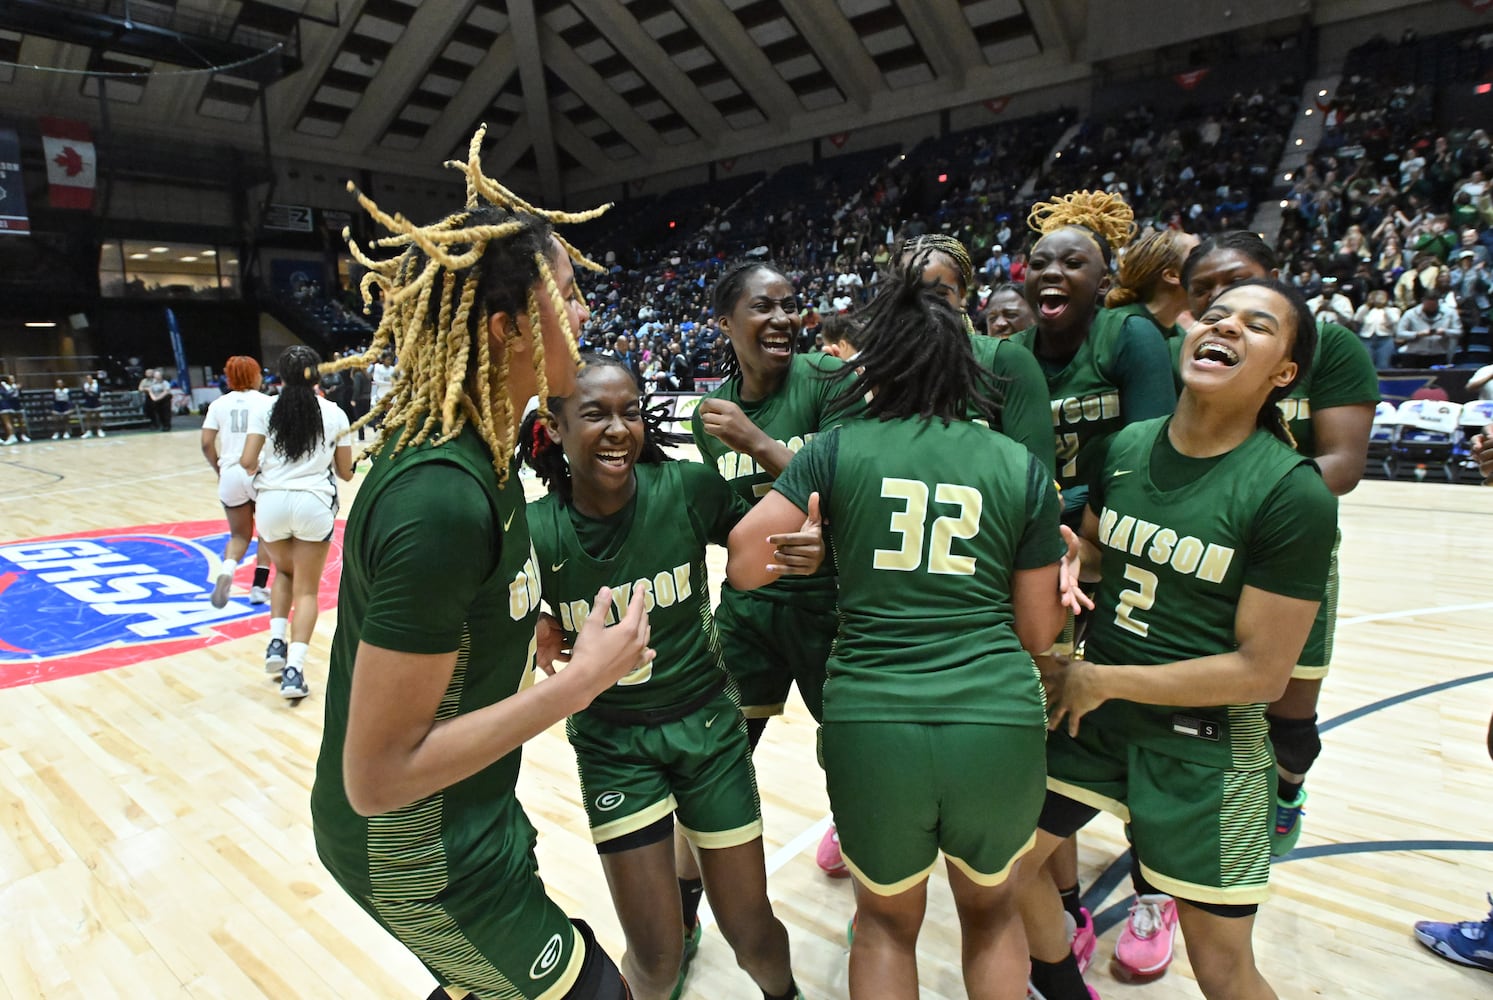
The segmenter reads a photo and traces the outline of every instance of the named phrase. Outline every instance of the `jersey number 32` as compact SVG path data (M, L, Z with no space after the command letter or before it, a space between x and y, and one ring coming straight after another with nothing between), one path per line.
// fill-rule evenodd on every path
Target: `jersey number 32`
M947 575L974 575L976 562L974 557L951 554L951 547L955 539L969 539L977 535L983 503L982 494L974 487L938 482L932 490L935 503L958 506L959 514L937 517L928 525L929 485L921 481L897 478L883 478L881 495L884 499L901 500L904 506L891 514L890 530L901 537L900 547L893 549L875 549L873 560L874 569L908 572L916 571L922 566L925 532L931 535L928 546L927 569L929 573Z

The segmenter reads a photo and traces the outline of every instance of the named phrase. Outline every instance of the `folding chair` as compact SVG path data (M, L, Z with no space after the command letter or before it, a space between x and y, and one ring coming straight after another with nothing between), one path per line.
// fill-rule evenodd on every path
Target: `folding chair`
M1452 451L1457 433L1461 405L1448 401L1412 399L1401 404L1397 414L1400 426L1391 445L1388 466L1391 478L1396 478L1402 463L1414 470L1427 470L1433 466L1439 466L1448 482L1456 482L1452 464Z
M1469 479L1478 482L1482 482L1482 476L1471 454L1471 437L1482 433L1493 420L1493 400L1475 400L1463 405L1459 419L1459 425L1454 441L1452 455L1452 468L1458 481Z

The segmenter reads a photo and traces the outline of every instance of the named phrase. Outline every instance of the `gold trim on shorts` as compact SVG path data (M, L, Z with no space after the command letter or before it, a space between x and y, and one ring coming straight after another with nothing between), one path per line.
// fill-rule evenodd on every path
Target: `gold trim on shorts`
M743 717L747 719L768 718L784 715L786 702L781 702L776 704L755 706L741 706L741 712Z
M945 858L975 884L988 888L1000 886L1007 880L1016 863L1036 845L1036 832L1034 831L1025 844L1016 851L1001 870L992 874L980 873L962 860L946 853Z
M1185 902L1190 900L1204 903L1226 905L1240 905L1259 904L1265 902L1269 895L1268 884L1245 885L1224 888L1199 885L1162 874L1141 863L1140 868L1147 881L1158 889Z
M711 832L699 832L685 827L682 823L678 824L681 833L697 848L711 850L732 848L748 843L762 836L763 830L762 820L758 819L747 825L730 830Z
M639 811L591 829L593 844L599 844L641 830L673 812L677 804L673 796L669 795L666 799L650 805Z
M1291 675L1291 680L1324 680L1330 672L1330 664L1311 666L1297 663L1293 668Z
M937 851L935 858L922 872L914 874L889 885L884 885L869 879L850 857L842 853L842 858L847 868L858 882L877 895L887 897L897 896L926 881L931 875L938 863Z
M1069 798L1113 815L1126 823L1130 822L1130 812L1126 804L1083 787L1065 782L1049 775L1046 780L1047 788Z

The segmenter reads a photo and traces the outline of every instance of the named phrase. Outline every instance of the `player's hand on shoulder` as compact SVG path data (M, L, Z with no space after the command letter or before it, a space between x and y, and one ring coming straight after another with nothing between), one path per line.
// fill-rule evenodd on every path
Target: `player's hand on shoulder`
M1481 474L1486 481L1493 477L1493 425L1489 425L1482 433L1474 436L1471 443L1471 455L1477 462Z
M651 629L644 607L644 588L634 588L632 599L623 618L612 627L605 624L608 609L612 608L612 593L610 587L602 587L595 597L591 610L577 636L567 669L558 673L556 679L579 685L580 709L628 674L653 660L656 651L648 647Z
M783 575L809 576L817 572L822 564L825 553L822 535L822 517L820 511L820 495L816 492L810 495L808 512L800 529L795 532L771 535L767 542L774 547L772 562L767 567L770 571Z

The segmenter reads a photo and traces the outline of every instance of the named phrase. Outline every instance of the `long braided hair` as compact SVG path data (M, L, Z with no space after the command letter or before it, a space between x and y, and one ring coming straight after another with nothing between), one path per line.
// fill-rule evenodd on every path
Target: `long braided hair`
M326 439L320 405L314 389L319 377L320 356L311 347L295 345L286 349L279 358L278 365L283 384L270 412L268 423L268 440L275 451L291 463L311 454Z
M867 414L882 421L920 415L924 420L963 420L974 410L995 427L999 427L1002 396L998 378L976 361L963 312L955 309L922 275L932 250L920 250L903 259L884 275L878 294L868 306L857 314L859 351L852 363L837 369L828 377L847 380L831 404L843 407L868 394Z
M536 410L526 416L518 434L518 455L537 475L540 480L564 508L572 503L573 487L569 464L560 443L552 438L547 427L548 415ZM666 431L663 426L669 416L665 402L649 406L645 397L640 394L643 439L637 462L653 464L674 460L663 447L676 445L687 439L683 436ZM620 360L612 357L598 355L590 357L578 376L577 383L603 370L613 368L623 371L634 381L631 370ZM549 399L549 411L555 414L563 413L567 401L563 396Z
M377 289L382 296L384 314L366 352L324 367L324 372L371 365L388 349L400 358L401 378L350 431L379 422L379 433L365 453L376 452L392 437L397 440L391 456L410 446L450 441L471 423L488 448L500 483L506 482L516 443L516 424L507 389L509 350L492 351L488 334L490 317L498 312L529 317L532 358L542 410L546 411L548 394L539 294L546 294L574 362L580 364L577 339L551 265L552 240L577 264L597 272L605 271L552 230L555 223L581 223L599 217L611 204L580 213L541 210L482 173L480 150L487 126L481 125L470 140L467 161L446 161L466 177L466 207L429 226L417 226L399 214L389 215L351 183L347 187L370 216L393 235L373 240L369 248L398 248L399 254L382 260L371 257L344 231L352 255L368 270L360 284L367 312Z
M765 270L789 281L783 271L773 263L763 260L744 260L730 265L717 280L712 290L712 310L719 328L720 318L731 313L745 292L746 282L752 274L760 270ZM724 380L740 373L740 364L728 335L721 329L720 334L724 339L722 356L717 371ZM796 352L798 338L794 337L790 339L790 348Z

